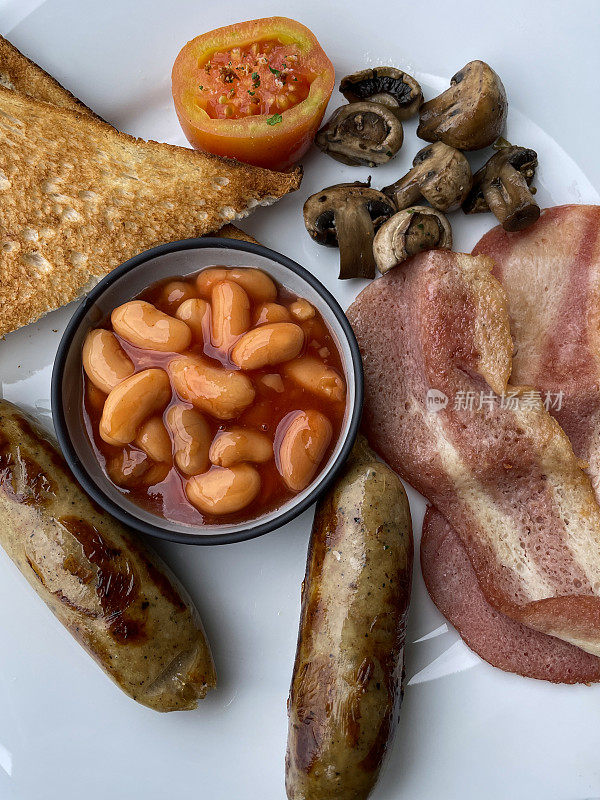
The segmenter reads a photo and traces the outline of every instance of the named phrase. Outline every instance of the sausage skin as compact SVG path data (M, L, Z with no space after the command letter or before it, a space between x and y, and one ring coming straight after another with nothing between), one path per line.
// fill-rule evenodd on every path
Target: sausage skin
M0 399L0 544L53 613L124 692L140 703L158 711L192 709L216 683L215 667L198 613L182 587L157 556L87 497L74 479L57 448L30 418L9 402Z
M407 497L399 477L386 465L378 461L363 439L358 441L342 476L318 505L311 537L303 589L299 636L288 706L289 721L286 766L286 789L289 800L365 800L376 782L385 751L394 731L401 692L405 631L410 595L413 554L411 517Z

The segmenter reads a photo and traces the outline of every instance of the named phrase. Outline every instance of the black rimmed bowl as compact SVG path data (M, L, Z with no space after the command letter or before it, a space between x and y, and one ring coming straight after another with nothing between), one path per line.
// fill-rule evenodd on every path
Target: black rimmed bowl
M53 418L59 443L70 467L82 487L98 504L123 523L143 533L176 542L206 545L232 543L257 537L282 526L304 511L326 491L351 450L357 433L362 409L363 387L362 363L357 343L348 320L334 297L311 273L286 256L257 244L223 238L200 238L172 242L139 254L111 272L88 294L71 319L60 342L53 370L51 391ZM168 520L143 508L132 501L108 479L97 459L86 433L82 412L84 387L81 360L83 343L88 332L106 318L115 307L131 299L156 281L175 276L185 276L214 265L255 267L263 270L287 289L310 302L318 309L335 340L341 355L347 387L346 409L338 441L326 464L308 487L278 508L247 522L194 526Z

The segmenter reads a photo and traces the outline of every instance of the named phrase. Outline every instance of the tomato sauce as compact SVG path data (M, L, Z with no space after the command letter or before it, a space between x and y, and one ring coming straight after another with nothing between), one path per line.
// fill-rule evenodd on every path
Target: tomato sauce
M175 522L196 526L207 524L230 524L253 520L281 506L294 496L280 475L274 457L267 462L252 465L260 473L261 489L256 498L238 512L217 516L201 513L188 499L184 487L189 476L181 474L174 465L161 465L165 468L142 474L139 481L125 487L115 484L121 493L137 504L151 512ZM279 423L295 411L317 410L330 421L333 431L330 443L311 483L323 469L338 441L345 413L346 399L339 400L327 399L302 387L285 375L281 364L244 372L251 380L256 392L255 400L236 419L220 420L202 412L211 429L213 438L219 432L235 427L251 428L267 435L273 442L276 452L284 431ZM85 426L94 451L106 474L110 477L108 464L124 451L122 447L108 444L100 437L99 426L106 395L97 389L82 370L85 389L83 411ZM304 331L304 344L300 355L312 355L345 378L341 357L334 338L316 307L313 318L302 321L293 319ZM204 320L204 343L191 345L184 355L197 355L213 365L232 370L238 369L229 356L236 341L224 352L218 349L211 340L210 310ZM167 369L169 362L180 354L168 353L136 347L121 337L117 336L121 346L133 363L136 372L153 367ZM147 301L163 312L173 315L178 303L165 299L165 284L180 280L198 297L195 283L197 275L173 278L153 284L134 299ZM288 308L299 298L278 284L275 302ZM132 463L147 460L146 454L132 443L126 447ZM166 420L168 409L176 404L190 408L191 404L181 400L173 389L172 397L162 416ZM110 317L98 326L112 331ZM155 475L156 483L145 485L149 474ZM251 302L251 321L259 303Z

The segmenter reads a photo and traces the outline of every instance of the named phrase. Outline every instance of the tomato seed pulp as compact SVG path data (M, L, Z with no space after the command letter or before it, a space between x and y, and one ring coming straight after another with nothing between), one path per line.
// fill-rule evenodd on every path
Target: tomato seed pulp
M312 76L301 68L298 53L298 47L294 44L286 45L272 39L215 53L198 64L198 102L212 119L236 119L256 115L278 115L305 100L309 93Z

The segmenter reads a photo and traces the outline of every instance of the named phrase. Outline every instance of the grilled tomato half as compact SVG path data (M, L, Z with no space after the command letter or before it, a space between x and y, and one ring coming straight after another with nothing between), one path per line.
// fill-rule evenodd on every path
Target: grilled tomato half
M282 170L297 162L306 152L318 129L334 86L334 69L313 33L299 22L283 17L271 17L227 26L199 36L187 43L179 53L172 70L172 90L176 110L185 135L194 148L233 158L255 165Z

